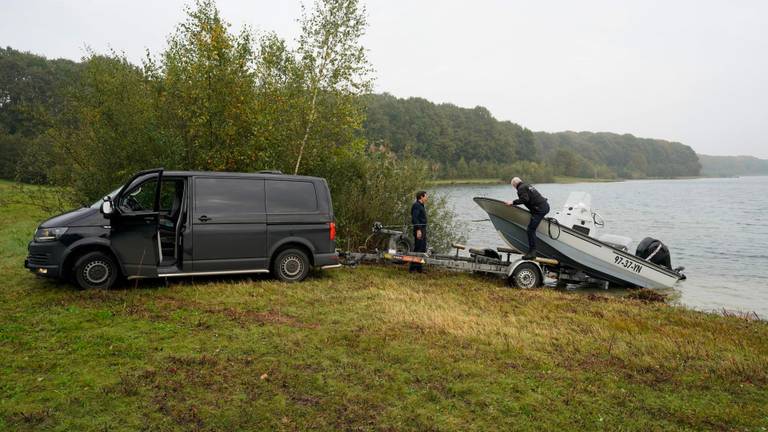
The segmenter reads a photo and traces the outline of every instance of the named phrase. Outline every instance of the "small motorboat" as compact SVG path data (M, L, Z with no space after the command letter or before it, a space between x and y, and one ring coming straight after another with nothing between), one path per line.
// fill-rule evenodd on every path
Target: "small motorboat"
M588 193L574 192L569 197L562 209L555 212L554 217L544 218L537 230L537 256L557 260L561 269L575 273L583 273L591 278L607 282L614 285L647 288L671 288L679 281L685 279L682 268L672 269L669 250L662 242L649 237L640 242L634 254L630 250L632 239L616 235L597 235L597 228L604 224L602 218L591 210L591 198ZM505 242L511 247L526 252L528 245L526 229L530 219L530 212L524 208L508 205L505 201L484 197L475 197L474 201L487 212L493 225Z

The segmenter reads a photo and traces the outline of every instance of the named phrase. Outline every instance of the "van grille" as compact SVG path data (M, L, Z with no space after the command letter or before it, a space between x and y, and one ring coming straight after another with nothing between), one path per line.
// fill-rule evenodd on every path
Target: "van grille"
M30 264L40 265L44 265L48 263L49 258L50 254L44 253L40 253L36 254L30 254L27 259Z

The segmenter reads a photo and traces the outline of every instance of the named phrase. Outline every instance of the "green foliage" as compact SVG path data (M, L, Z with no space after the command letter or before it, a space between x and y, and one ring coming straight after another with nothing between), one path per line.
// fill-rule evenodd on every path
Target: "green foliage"
M411 215L410 210L415 198L415 192L426 188L424 180L428 175L428 166L421 161L414 159L398 160L391 152L371 152L368 157L360 157L352 159L342 159L343 165L329 166L329 177L334 178L341 187L334 190L335 203L342 202L346 211L337 214L338 223L347 230L342 246L353 249L357 245L362 245L370 232L373 222L380 222L388 226L403 227L410 233ZM433 195L427 206L429 221L429 246L438 251L446 251L457 240L456 236L461 227L454 222L454 216L443 197Z
M254 160L265 151L260 147L252 125L256 113L254 79L253 74L255 58L251 33L246 30L237 35L231 34L212 0L199 0L194 8L187 8L187 18L170 37L166 51L162 53L159 65L149 58L144 67L157 89L157 102L163 127L168 130L167 141L173 150L164 164L173 167L230 171L252 169Z
M518 176L528 181L537 183L552 182L554 178L553 171L549 166L541 163L522 160L511 162L498 162L494 161L482 162L473 160L468 163L462 158L455 164L450 164L441 167L437 174L437 178L445 179L495 178L502 182L508 182L513 177Z
M430 174L423 162L409 161L405 154L393 159L369 152L361 133L364 111L361 94L370 91L369 67L359 40L365 29L365 15L356 0L319 0L302 19L302 31L295 50L274 34L265 34L257 40L247 29L233 34L212 0L200 0L187 10L187 17L170 37L167 49L156 58L149 55L141 68L128 62L123 56L90 54L82 63L82 72L66 96L54 126L46 134L46 143L53 142L54 153L28 152L30 168L52 162L45 171L54 182L72 192L72 201L91 203L126 180L133 172L157 166L173 169L251 172L267 168L327 178L333 195L340 236L356 246L367 234L375 220L409 214L405 198L421 187ZM450 224L437 209L433 218L436 231L448 233ZM361 205L361 200L374 201L375 205Z
M768 175L768 160L755 158L750 156L712 156L699 154L698 157L702 165L702 175L715 177L719 176L762 175Z
M55 163L50 166L50 175L57 184L69 187L74 194L73 201L85 203L94 201L123 182L134 172L163 164L171 148L165 145L164 132L159 124L158 105L156 101L157 92L154 83L150 82L142 69L131 64L123 57L118 55L106 56L92 54L83 64L83 71L78 82L69 93L57 125L50 132L56 152Z
M310 140L316 140L316 135L311 135L316 124L325 120L322 115L322 98L326 103L326 108L333 107L332 112L347 106L357 106L359 96L369 91L372 83L368 76L370 69L360 40L364 33L366 25L365 10L359 4L358 0L323 0L315 3L313 12L308 15L303 5L302 34L298 41L296 71L306 91L301 93L305 98L304 103L306 116L303 120L304 126L293 173L298 175L307 146L312 147ZM308 152L307 157L317 161L313 154Z
M410 152L434 165L433 174L441 178L501 178L520 174L509 168L519 161L538 162L537 172L524 174L545 182L554 175L587 178L635 178L689 176L698 175L700 169L697 157L690 147L665 141L639 138L629 135L584 132L536 133L513 123L498 121L483 107L469 109L447 104L437 105L420 98L399 99L388 94L366 96L367 116L365 124L366 136L371 144L390 149L397 153Z
M461 160L482 162L495 161L506 161L510 163L517 160L518 138L523 137L526 144L520 150L530 146L530 132L515 124L508 122L499 122L493 118L487 109L480 107L469 109L460 108L450 104L437 105L420 98L399 99L388 94L366 96L366 110L365 132L369 142L373 145L389 149L398 154L411 153L415 156L436 163L444 169L457 163Z
M45 171L28 163L20 163L28 152L45 154L50 152L50 141L40 137L47 131L56 115L60 112L65 92L80 72L82 66L69 60L48 60L43 57L15 50L10 48L0 48L0 178L17 178L26 182L44 182L48 181Z
M699 175L701 166L695 153L691 148L683 144L661 140L634 137L629 134L620 135L611 133L573 132L565 132L553 133L537 132L535 136L542 153L543 160L555 166L556 174L580 177L596 177L609 178L617 176L623 178L671 177L694 176Z

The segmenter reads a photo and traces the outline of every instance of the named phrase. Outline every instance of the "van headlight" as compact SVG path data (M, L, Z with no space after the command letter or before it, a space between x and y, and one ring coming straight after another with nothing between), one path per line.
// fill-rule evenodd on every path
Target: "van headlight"
M63 227L58 227L56 228L41 228L37 229L34 236L34 240L40 242L52 241L56 240L62 236L69 228Z

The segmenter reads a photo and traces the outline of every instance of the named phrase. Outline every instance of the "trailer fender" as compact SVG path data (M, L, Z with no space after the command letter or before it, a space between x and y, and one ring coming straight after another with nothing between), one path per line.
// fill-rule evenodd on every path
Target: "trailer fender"
M509 266L509 272L507 278L507 283L511 286L525 289L538 288L544 284L544 272L540 263L534 261L524 260L517 260Z
M538 270L540 275L543 280L544 271L540 263L530 260L525 260L519 259L512 262L508 269L507 276L508 278L511 277L517 267L524 263L530 263L535 265Z

